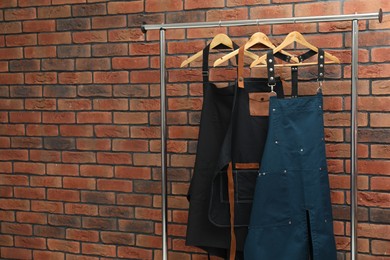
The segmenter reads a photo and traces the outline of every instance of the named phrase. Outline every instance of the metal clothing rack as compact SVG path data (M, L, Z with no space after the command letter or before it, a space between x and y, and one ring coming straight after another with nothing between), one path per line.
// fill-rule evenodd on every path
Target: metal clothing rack
M163 260L168 260L167 233L167 155L166 144L167 140L166 135L166 68L165 64L166 50L165 31L168 29L182 29L197 28L224 27L255 25L269 25L280 24L303 23L329 22L352 21L352 53L351 108L351 207L351 260L357 260L357 127L357 117L358 113L357 106L357 94L358 73L357 69L358 63L358 35L359 31L358 24L358 20L371 20L378 19L381 23L383 19L383 13L381 8L378 13L336 15L301 17L266 19L242 20L231 21L203 22L186 23L142 25L141 28L144 33L149 30L160 30L160 76L161 120L161 141L162 203L162 238Z

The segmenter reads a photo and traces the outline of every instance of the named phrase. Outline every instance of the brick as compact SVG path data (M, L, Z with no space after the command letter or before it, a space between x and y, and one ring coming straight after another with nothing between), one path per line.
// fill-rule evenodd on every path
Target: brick
M377 81L373 81L372 84L372 93L376 95L385 95L390 93L390 85L387 80L379 80Z
M23 53L21 48L0 48L0 55L2 59L2 60L13 59L18 59L22 58ZM9 73L8 76L11 76ZM8 75L6 74L5 74L3 75ZM1 80L3 80L2 78Z
M134 245L135 243L135 238L134 234L130 234L115 232L102 232L101 235L103 243L109 244L120 245Z
M9 175L1 174L2 178L0 180L0 184L3 185L11 185L26 186L28 183L28 177L26 176L16 175ZM6 163L1 163L0 165L9 168L11 168L11 166L7 166ZM5 171L3 171L3 173L7 172L10 173L12 172L7 170Z
M86 31L82 32L77 32L73 33L73 42L76 43L93 43L106 42L107 40L107 33L104 31Z
M374 190L385 191L389 190L390 186L390 178L386 177L374 177L372 178L371 179L371 190Z
M387 145L371 145L371 158L390 158L390 153L389 146Z
M373 207L389 207L390 197L388 193L370 192L360 192L358 195L359 204L366 206Z
M69 203L65 204L65 213L67 214L78 215L82 215L93 216L98 214L98 207L97 205L93 205L74 203ZM92 241L90 240L89 240L87 241Z
M80 150L84 150L88 151L95 150L101 151L108 150L106 151L111 150L111 141L108 139L90 139L85 138L81 139L77 139L77 149Z
M82 202L98 204L108 204L110 205L115 204L115 194L112 192L106 192L98 191L100 192L86 191L82 191L81 194L81 198Z
M137 220L124 220L120 219L119 222L119 230L124 231L139 233L149 233L153 232L153 222L149 221Z
M119 246L118 249L118 257L122 258L126 258L145 259L152 259L152 250L149 250L135 247L131 247Z
M67 229L66 234L67 239L83 241L92 242L98 242L99 240L99 233L96 231L89 230L71 229Z
M147 118L147 113L145 112L114 112L114 123L117 124L143 124L147 123L148 119ZM137 130L141 130L142 131L143 130L139 129Z
M137 58L131 57L125 57L121 58L117 57L119 58L113 58L112 61L112 68L115 69L143 69L148 67L149 66L149 62L147 57L135 57Z
M26 47L25 50L25 57L28 58L44 58L55 57L56 55L56 47L54 46L47 46L43 47Z
M86 99L76 99L78 100L72 99L61 99L59 100L58 101L58 109L61 110L91 110L92 106L91 101Z
M370 211L370 218L371 222L388 223L390 222L389 219L390 213L390 209L378 208L371 208Z
M34 228L34 235L38 236L54 238L65 238L65 230L64 228L48 226L48 225L43 226L39 226L35 225Z
M57 32L55 33L42 33L38 35L38 41L39 45L55 45L66 44L70 44L71 42L72 41L70 32Z
M119 206L120 205L124 205L139 206L143 206L150 207L152 204L152 197L147 195L129 194L118 194L117 197Z
M158 12L175 11L182 10L183 8L183 6L182 1L176 0L172 0L166 1L163 3L157 0L146 0L145 4L146 8L146 12Z
M23 77L21 73L0 73L0 84L23 84Z
M389 31L366 31L368 32L363 32L360 34L359 32L359 47L364 47L371 46L375 47L380 46L385 46L389 45L390 41L389 39L390 33ZM346 47L350 47L351 45L351 35L346 33L345 38L345 43Z
M52 3L54 5L70 4L75 4L86 3L87 0L53 0Z
M90 97L94 96L95 97L108 97L112 96L112 86L110 85L83 85L78 87L78 95L82 97Z
M56 151L35 150L30 150L30 159L31 161L50 162L60 162L61 160L61 156L60 152Z
M93 165L81 165L80 168L80 174L81 176L98 177L113 177L113 169L111 166Z
M64 123L75 123L75 114L72 112L43 112L43 122L46 123L55 123L59 124Z
M162 239L161 237L145 235L137 235L137 246L141 247L154 248L161 248L162 243Z
M31 136L54 136L58 135L58 126L52 125L39 125L29 124L26 129L26 135Z
M89 137L93 136L93 127L89 125L61 125L60 128L60 132L62 136L85 137Z
M59 83L64 84L83 84L92 83L92 73L90 72L62 72L64 73L59 73Z
M3 21L0 25L0 33L3 34L11 34L20 33L22 30L21 22L10 22L4 23Z
M80 227L81 225L81 217L77 216L65 215L49 215L48 222L51 225L57 226L72 227Z
M36 9L34 8L20 8L16 9L8 9L4 11L4 16L5 20L19 20L17 21L23 20L27 20L36 18Z
M144 152L148 151L148 141L144 140L121 140L115 139L112 144L113 146L113 151L146 151Z
M385 10L390 7L389 2L384 0L380 0L376 1L369 5L366 1L362 0L349 0L344 2L344 13L348 14L358 12L358 13L365 12L377 12L379 8L383 8Z
M160 79L158 71L154 71L150 70L148 71L132 71L130 77L130 81L133 83L159 83Z
M17 173L30 174L41 175L45 174L45 165L43 164L38 163L22 162L15 162L14 165L14 172Z
M94 72L94 79L96 83L111 83L115 84L122 83L128 83L129 81L129 76L127 71L122 71L120 72Z
M382 225L367 223L360 223L358 226L358 231L361 237L376 238L384 239L388 240L389 238L389 234L390 234L388 225Z
M42 148L42 142L41 138L23 137L13 137L11 140L11 147L14 148Z
M80 251L80 243L78 242L66 240L52 239L48 239L47 241L48 249L53 250L57 250L66 252L79 253Z
M106 6L103 2L102 4L92 4L80 5L76 5L72 6L72 10L73 16L90 16L105 15L106 13Z
M154 99L134 99L130 101L130 110L134 110L143 111L147 110L150 111L156 110L160 110L160 100Z
M131 155L127 153L112 153L104 152L106 153L101 152L97 154L97 160L99 164L131 164L133 160Z
M36 71L40 70L40 64L39 60L12 60L14 61L10 61L9 66L10 64L10 71L18 71L16 72L23 71Z
M25 83L28 84L56 84L57 82L57 73L53 72L42 72L40 73L26 73L25 76Z
M162 217L161 210L157 209L143 208L136 208L135 213L135 217L138 219L144 219L160 221ZM137 238L137 245L143 246L145 245L140 245L138 242L138 235Z
M93 244L87 243L83 243L82 246L82 253L85 254L90 254L102 256L111 257L115 257L116 255L116 246L111 245Z
M95 126L95 135L98 137L129 137L129 126L121 126L115 125L111 126L101 125L97 125L99 126Z
M125 85L117 86L118 85L114 86L114 96L118 97L144 97L148 96L148 87L145 85Z
M51 32L55 31L55 21L53 20L44 20L40 21L36 20L38 21L24 21L23 24L23 32Z
M36 224L47 224L47 214L40 213L26 212L17 212L17 218L18 222L22 222ZM30 246L24 245L22 246L24 247L28 247ZM31 241L32 244L35 242ZM21 246L20 244L19 246Z
M123 16L118 15L118 16L97 17L93 17L92 20L92 28L95 29L99 29L116 28L125 27L126 25L126 16L122 15Z
M57 6L43 7L39 7L38 10L38 18L42 19L43 18L61 18L70 17L71 15L71 11L70 6L66 5L64 6Z
M19 6L23 7L34 6L40 6L51 5L50 0L19 0Z
M184 126L171 126L170 128L169 126L168 134L170 138L177 139L183 139L181 138L188 139L197 139L198 137L199 129L198 127Z
M237 9L225 10L213 10L207 11L206 16L206 20L208 21L212 21L231 20L243 20L248 19L248 12L246 8L235 8Z
M57 25L57 31L76 31L81 30L79 31L85 30L89 30L91 29L90 20L87 18L71 18L69 19L60 19L56 21Z
M295 15L298 16L309 16L328 15L332 15L341 14L340 3L336 2L325 2L323 3L307 3L295 6Z
M95 189L96 187L96 180L92 178L87 178L69 177L64 177L63 182L63 186L64 188L79 189Z
M34 211L42 212L55 213L63 213L63 204L62 202L58 202L40 201L35 201L35 200L31 202L31 210ZM35 234L37 233L35 232L34 232Z
M16 198L35 199L44 199L46 198L45 193L45 189L41 188L31 188L19 187L15 187L14 190L14 197Z
M92 47L92 55L96 57L109 56L124 56L128 55L128 44L124 43L119 43L115 44L97 44Z
M60 252L56 252L40 251L33 251L33 259L47 259L56 260L60 260L64 259L65 256L64 253Z
M152 43L131 43L130 46L130 54L133 55L158 55L159 53L159 48L158 44ZM169 47L170 45L168 43L168 54L169 52Z
M74 60L70 59L46 59L42 60L42 70L47 71L65 71L74 70Z
M29 99L25 101L25 108L29 110L55 110L56 108L56 100L54 99Z
M128 20L128 27L136 27L140 26L144 23L146 22L151 24L155 24L164 23L164 14L158 13L149 14L141 13L133 13L135 14L130 14L127 16ZM175 15L178 15L182 13L180 13L175 13ZM186 13L188 12L183 12Z
M24 126L21 124L15 124L11 125L7 124L2 124L4 125L0 125L0 134L3 135L11 136L20 135L24 135Z
M0 211L0 219L3 221L15 221L14 212L12 211Z
M110 112L79 112L77 116L77 122L80 123L111 123L112 121L112 116Z
M0 137L0 148L10 148L11 146L10 138L8 137Z
M152 182L144 180L138 180L134 181L134 190L135 192L145 192L149 193L154 194L160 193L161 189L161 185L158 184L158 182ZM146 189L143 191L142 190L142 189Z
M385 78L389 76L389 73L386 71L390 68L389 64L374 64L372 65L360 65L358 69L360 77L361 78ZM351 67L346 67L346 68L344 73L346 77L350 77L351 73L350 71Z
M128 103L129 103L127 99L95 99L94 102L94 109L97 110L110 110L108 111L117 110L128 110L129 106Z
M17 5L17 0L9 0L7 1L2 1L0 4L0 8L16 7Z
M90 70L88 71L95 70L108 70L111 68L110 59L106 58L82 58L76 60L76 69L79 70Z
M389 127L390 125L390 116L389 114L381 113L371 113L370 116L370 126L373 127Z
M0 110L19 110L23 108L23 104L20 99L5 99L7 100L2 100L2 103L0 103ZM17 127L21 125L19 125L14 126Z
M185 4L184 9L196 9L211 8L224 7L225 4L223 0L219 0L208 2L202 1L188 0L190 1L186 1Z
M12 150L8 149L10 150L0 150L0 160L7 161L7 160L22 161L27 161L28 159L28 151L26 150Z
M99 257L94 257L90 256L80 255L67 254L67 259L65 260L99 260ZM96 0L98 1L100 0Z
M30 179L30 186L35 187L44 187L48 188L52 187L56 187L58 188L62 186L62 181L61 177L39 176L31 176Z
M12 234L19 235L32 235L32 225L28 224L24 224L8 223L3 222L2 224L1 222L2 233Z
M41 113L39 112L10 112L9 117L10 122L15 123L40 123L41 121Z
M37 35L35 34L25 34L21 35L12 35L6 36L6 45L9 46L13 47L14 46L23 46L36 45L37 43Z
M101 230L113 230L117 229L117 227L116 220L112 218L108 218L88 217L83 217L83 227L85 228L89 228Z
M132 183L131 181L119 180L107 180L101 179L97 181L97 189L100 190L111 191L128 192L132 192Z
M117 30L113 30L109 31L109 41L112 42L127 42L142 41L144 40L144 36L145 34L140 30L142 29L115 29Z
M110 1L107 6L109 15L110 14L121 14L134 13L138 13L143 11L143 3L142 1L122 2L114 2Z
M44 96L47 97L76 97L76 86L60 86L54 85L50 86L44 86L43 93Z
M1 256L5 258L14 259L20 259L27 260L32 259L32 250L28 249L16 248L8 248L2 247L1 250Z
M63 162L68 163L92 163L96 162L96 160L95 153L91 152L67 152L67 151L62 153L63 158Z
M54 189L47 189L47 199L50 200L68 202L79 202L80 200L80 195L79 191L70 190Z
M134 209L132 208L127 207L123 206L100 206L99 209L99 215L102 216L108 217L112 217L129 218L134 217Z
M83 57L90 57L91 55L91 46L87 45L74 45L70 46L58 46L58 57L62 58L69 57L78 57L76 58Z
M13 237L9 235L0 235L0 245L3 246L13 246Z
M37 249L46 249L46 242L44 238L33 238L27 237L15 236L15 246L20 247L30 248Z

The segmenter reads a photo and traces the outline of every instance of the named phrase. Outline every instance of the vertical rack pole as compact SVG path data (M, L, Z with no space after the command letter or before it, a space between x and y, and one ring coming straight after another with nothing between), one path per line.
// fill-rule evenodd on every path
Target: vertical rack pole
M160 89L161 121L161 178L162 192L161 190L162 198L161 196L162 204L162 260L168 260L167 237L167 154L166 145L167 141L166 134L167 134L166 127L167 123L166 122L166 81L165 60L165 56L166 52L165 47L165 29L161 28L160 31Z
M358 89L358 35L359 31L358 24L358 20L352 20L352 54L351 79L352 83L351 102L351 159L350 163L351 167L351 196L350 194L351 202L351 215L350 213L351 221L351 260L357 260L357 218L358 210L357 189L358 191L357 182L357 147L358 111L357 105Z

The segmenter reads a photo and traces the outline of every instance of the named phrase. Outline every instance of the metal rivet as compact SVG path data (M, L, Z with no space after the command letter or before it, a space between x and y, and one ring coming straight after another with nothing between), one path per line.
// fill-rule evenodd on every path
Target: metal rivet
M271 68L268 70L272 72L273 70L273 68Z
M320 64L321 69L323 67L325 66L322 64Z
M322 108L321 104L319 107L320 108Z
M325 223L327 223L327 219L325 219Z
M320 55L320 59L323 59L324 58L323 55Z
M284 170L284 173L287 173L287 170Z
M300 151L303 152L305 150L301 148Z
M276 109L272 109L272 111L276 111Z
M267 60L270 62L268 63L272 63L272 59Z
M321 138L322 142L324 139L325 138Z
M321 171L322 169L320 166L319 170Z
M278 141L275 141L275 144L278 144Z
M323 76L323 73L318 74L321 76Z
M292 223L291 219L288 223L291 225Z
M270 80L274 80L274 77L270 77Z

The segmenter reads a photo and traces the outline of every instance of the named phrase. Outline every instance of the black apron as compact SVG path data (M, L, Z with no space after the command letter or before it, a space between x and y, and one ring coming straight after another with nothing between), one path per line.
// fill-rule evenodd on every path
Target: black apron
M231 239L227 168L231 161L234 184L234 211L235 235L237 239L237 252L236 259L243 259L242 253L248 228L256 178L268 129L268 116L251 116L249 103L257 97L251 97L251 93L269 93L270 89L267 84L267 79L239 78L244 84L244 88L237 88L238 83L230 84L224 88L217 88L213 83L209 82L208 73L208 63L209 45L203 51L203 102L197 151L194 172L191 182L188 197L190 203L186 241L187 245L196 246L205 250L210 254L226 258L229 254ZM274 89L279 98L283 96L282 82L278 79ZM261 102L261 100L254 100L254 102Z
M270 122L268 136L260 170L258 175L248 235L246 239L244 256L246 260L304 260L308 259L317 260L336 260L336 250L334 237L330 196L325 149L322 102L322 95L320 91L316 96L309 96L286 99L276 99L271 96L270 105ZM318 59L319 81L323 81L324 56L323 51L319 50ZM267 58L268 70L273 69L273 57L270 51ZM293 75L293 85L297 83ZM269 84L274 84L271 79Z

